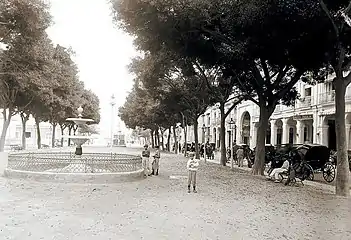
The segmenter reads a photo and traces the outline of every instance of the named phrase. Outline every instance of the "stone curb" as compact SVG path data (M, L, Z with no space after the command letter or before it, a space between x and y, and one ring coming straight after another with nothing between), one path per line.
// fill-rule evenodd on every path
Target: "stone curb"
M5 169L4 176L10 178L28 179L41 182L42 181L49 182L53 182L58 183L56 182L67 183L86 183L103 184L112 183L131 182L144 179L144 170L142 169L136 171L130 172L108 173L91 173L93 174L85 173L64 173L36 172L15 170L9 169Z

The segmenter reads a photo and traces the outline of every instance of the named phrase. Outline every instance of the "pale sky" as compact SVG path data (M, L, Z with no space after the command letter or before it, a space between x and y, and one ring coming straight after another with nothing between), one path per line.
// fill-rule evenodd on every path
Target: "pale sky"
M117 108L124 104L125 99L133 84L132 77L128 72L127 67L131 60L137 53L132 44L132 38L115 26L112 19L110 5L108 0L50 0L51 4L51 14L53 15L54 25L47 32L55 44L59 44L67 47L71 47L76 53L75 61L78 65L80 73L80 79L85 82L86 88L90 89L96 93L100 99L101 116L100 133L108 136L110 132L111 120L111 107L110 103L111 95L114 94L116 99L116 105L115 114L117 114Z

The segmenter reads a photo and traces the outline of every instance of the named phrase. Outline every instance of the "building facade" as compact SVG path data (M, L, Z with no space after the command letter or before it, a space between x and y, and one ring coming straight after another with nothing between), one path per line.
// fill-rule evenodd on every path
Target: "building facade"
M266 136L266 143L274 145L290 143L298 144L305 143L313 143L325 145L332 149L336 149L335 116L335 92L331 81L325 81L327 82L314 85L309 85L299 81L296 86L300 96L299 100L296 100L295 105L290 107L282 105L278 105L275 110L270 119L269 125ZM259 120L259 107L251 101L245 101L240 104L230 113L226 119L226 144L229 145L234 138L237 143L247 144L252 148L256 147L257 128ZM198 119L199 127L198 131L200 144L208 140L213 143L219 148L220 130L220 114L218 106L212 106ZM351 104L351 88L349 87L346 92L345 98L346 106L346 112L345 117L346 121L347 141L350 150ZM188 129L188 142L194 141L193 126ZM228 109L230 104L225 107Z
M11 118L11 121L6 135L5 146L16 145L22 145L22 121L20 115L16 115ZM29 148L37 148L37 128L34 119L30 118L26 125L26 146ZM44 122L40 124L40 131L42 145L43 144L51 146L52 138L52 134L53 128L51 124ZM56 141L60 141L61 137L61 131L59 127L56 127L55 134ZM1 114L0 119L0 128L2 131L3 123L3 118Z

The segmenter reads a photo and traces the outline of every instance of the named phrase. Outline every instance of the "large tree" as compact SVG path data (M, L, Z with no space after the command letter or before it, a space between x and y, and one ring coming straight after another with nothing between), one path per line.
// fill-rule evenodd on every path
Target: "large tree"
M324 53L324 66L320 72L319 76L326 77L331 71L334 75L333 84L335 88L335 124L336 132L337 154L337 166L336 189L336 194L343 196L350 196L350 192L349 188L350 184L350 175L347 151L348 146L347 145L349 136L345 129L345 96L346 90L351 81L351 74L350 70L351 62L351 20L349 16L351 12L351 1L349 0L338 1L326 0L319 0L319 13L323 18L319 20L318 24L324 27L321 29L316 29L315 31L311 31L308 36L315 41L318 42L320 38L320 34L323 34L322 38L326 39L329 41L327 45L329 49L321 49L321 52ZM307 20L305 24L312 24Z
M24 98L22 93L32 86L37 86L39 73L46 70L41 67L46 60L42 53L46 51L38 51L38 44L42 39L46 37L45 29L51 24L51 18L48 12L48 7L43 1L39 0L28 1L22 0L3 0L0 5L0 43L7 48L2 51L0 58L0 106L2 110L4 121L3 127L0 139L0 151L3 151L4 147L7 130L13 115L17 113L18 108L18 104L22 106L26 105Z
M238 88L260 107L260 119L258 128L255 165L253 169L254 174L263 174L265 149L265 133L268 126L268 121L278 103L292 103L297 96L294 86L307 70L316 68L318 60L322 57L317 50L327 40L321 39L318 46L305 35L313 28L322 28L322 26L303 25L304 20L313 18L316 22L315 4L303 1L285 2L251 0L247 1L181 1L177 0L163 1L157 1L126 0L115 2L116 16L121 26L128 32L136 37L136 45L143 51L156 52L165 47L185 57L197 60L203 65L220 66L225 69L226 77L231 77L235 79Z
M195 148L198 157L199 157L198 140L198 119L213 102L213 100L207 80L214 77L215 71L207 71L194 61L188 61L188 59L182 59L175 54L169 51L160 51L156 54L145 54L143 58L137 58L133 63L131 69L136 76L137 80L141 82L145 88L153 98L160 102L161 112L165 113L169 116L179 116L181 112L186 115L190 122L194 124ZM157 119L164 122L167 129L172 125L174 129L176 124L180 122L179 118L165 118L165 120Z
M43 33L41 38L38 38L35 43L26 41L19 41L12 44L11 47L4 52L4 62L3 66L4 74L0 77L1 91L1 97L0 102L3 109L4 122L2 134L0 140L0 148L4 146L4 142L6 135L7 129L10 123L12 116L18 113L22 113L24 122L28 117L29 106L33 103L34 95L42 90L42 88L48 88L51 84L50 80L47 78L50 73L52 50L52 46L50 41L45 33Z

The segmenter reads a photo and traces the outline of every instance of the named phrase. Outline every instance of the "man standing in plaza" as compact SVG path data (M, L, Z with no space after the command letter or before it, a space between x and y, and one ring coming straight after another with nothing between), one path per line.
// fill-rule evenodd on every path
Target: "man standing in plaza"
M239 147L236 143L236 141L234 141L233 144L233 150L232 148L233 152L233 159L234 163L237 163L238 165L237 152L237 151Z
M152 166L152 175L155 175L153 174L158 175L159 173L159 167L160 153L159 146L155 146L156 150L154 157L153 155L154 159Z
M149 151L148 146L146 143L144 146L144 150L142 152L142 163L144 170L144 175L146 178L149 174L150 177L149 157L150 159L150 149Z

